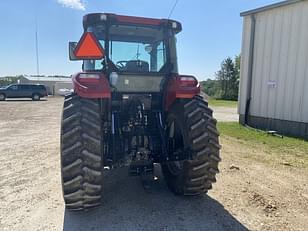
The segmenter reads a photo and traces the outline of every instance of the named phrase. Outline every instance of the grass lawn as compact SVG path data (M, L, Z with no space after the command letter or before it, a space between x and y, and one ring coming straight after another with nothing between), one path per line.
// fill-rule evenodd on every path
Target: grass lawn
M255 129L245 127L241 125L236 122L218 122L218 128L222 137L222 138L229 139L232 141L237 142L244 146L248 146L251 151L246 157L255 159L273 164L282 164L294 166L299 167L308 167L308 142L303 140L294 138L286 137L282 138L275 136L269 135L265 132L260 131Z
M237 107L237 103L238 103L237 101L225 100L221 100L210 98L208 101L210 106L223 107L235 107L233 108Z

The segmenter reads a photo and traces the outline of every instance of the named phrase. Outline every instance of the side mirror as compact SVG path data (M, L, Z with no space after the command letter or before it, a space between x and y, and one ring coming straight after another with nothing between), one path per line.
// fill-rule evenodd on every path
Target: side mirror
M75 49L77 46L77 42L69 42L69 59L72 61L81 60L77 58L74 53Z

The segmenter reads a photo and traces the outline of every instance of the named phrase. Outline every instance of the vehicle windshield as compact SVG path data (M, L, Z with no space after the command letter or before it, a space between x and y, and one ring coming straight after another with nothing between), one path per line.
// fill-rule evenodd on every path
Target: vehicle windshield
M134 73L139 72L152 72L156 73L165 71L165 67L167 63L166 52L166 43L164 39L164 33L163 29L153 28L149 27L121 25L112 25L109 30L108 43L109 49L108 58L112 62L119 72L130 72ZM91 28L102 46L106 51L106 31L103 26L97 26ZM103 60L91 60L85 62L84 68L87 70L100 70L104 68L104 64Z

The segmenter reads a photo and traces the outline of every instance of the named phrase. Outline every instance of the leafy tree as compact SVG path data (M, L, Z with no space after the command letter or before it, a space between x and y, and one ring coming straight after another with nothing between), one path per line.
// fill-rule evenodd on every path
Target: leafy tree
M21 77L19 76L8 76L4 77L0 77L0 86L4 86L17 83L19 78Z
M205 81L200 82L200 85L203 92L204 92L211 97L215 97L213 98L219 97L217 93L219 90L219 85L217 80L208 79Z
M229 57L223 61L221 65L221 69L216 73L216 79L218 82L219 88L216 93L217 97L217 98L229 100L237 100L238 96L239 85L240 71L240 59L241 59L240 55L236 56L234 61Z
M228 58L223 61L221 65L221 69L216 73L216 79L219 81L220 85L220 95L222 99L231 99L232 97L232 90L231 92L233 82L235 77L235 69L233 61L229 56Z

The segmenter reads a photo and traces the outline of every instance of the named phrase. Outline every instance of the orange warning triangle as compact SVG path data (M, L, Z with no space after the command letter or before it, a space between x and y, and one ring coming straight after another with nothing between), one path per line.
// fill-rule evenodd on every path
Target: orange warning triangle
M94 34L90 32L85 32L78 43L76 48L74 52L77 59L102 59L104 56L104 50L101 46L99 42L97 40Z

